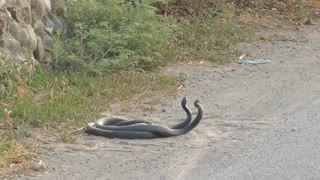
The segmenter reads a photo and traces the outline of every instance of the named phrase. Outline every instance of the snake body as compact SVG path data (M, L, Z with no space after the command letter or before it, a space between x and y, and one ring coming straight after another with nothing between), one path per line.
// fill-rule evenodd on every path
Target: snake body
M181 102L182 107L185 111L188 117L182 122L171 127L172 128L165 127L158 125L153 124L147 121L139 120L128 120L116 117L112 118L102 118L98 120L94 123L88 123L85 131L89 134L111 138L130 139L151 139L156 138L176 136L187 133L196 127L199 123L202 118L203 114L203 108L201 105L199 100L194 101L194 106L198 109L198 113L195 119L192 122L192 115L190 109L186 105L187 101L185 96Z

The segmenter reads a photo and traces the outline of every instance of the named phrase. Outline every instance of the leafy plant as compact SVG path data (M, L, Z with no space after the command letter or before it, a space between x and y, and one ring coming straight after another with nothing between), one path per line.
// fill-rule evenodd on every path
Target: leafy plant
M149 0L142 3L137 2L133 5L130 1L120 2L117 0L96 0L92 1L82 0L76 1L68 1L67 5L68 9L68 32L64 47L65 51L59 55L59 64L61 68L73 68L76 70L83 70L95 72L113 72L119 70L149 70L160 65L165 63L161 57L169 36L170 30L169 25L164 23L163 18L155 14L156 8L152 6L153 1Z

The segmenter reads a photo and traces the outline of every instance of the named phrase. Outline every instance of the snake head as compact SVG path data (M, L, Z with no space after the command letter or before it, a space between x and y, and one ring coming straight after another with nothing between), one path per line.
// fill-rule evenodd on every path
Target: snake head
M187 97L183 97L182 101L181 102L182 105L186 105L187 101Z
M203 108L201 104L200 105L200 100L195 100L194 104L197 109L198 109L198 113L196 117L197 120L201 120L203 115Z
M198 106L196 105L200 104L200 100L195 100L194 102L194 106Z

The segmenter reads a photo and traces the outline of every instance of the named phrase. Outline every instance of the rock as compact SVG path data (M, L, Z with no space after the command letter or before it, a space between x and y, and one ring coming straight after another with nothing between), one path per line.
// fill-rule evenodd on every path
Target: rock
M51 6L51 0L43 0L44 2L46 12L51 12L52 11Z
M57 29L62 30L63 30L63 25L61 21L52 13L49 13L48 16L50 20L51 20L54 25L54 29L57 30Z
M43 21L42 20L44 27L44 31L48 34L52 35L54 28L54 23L48 18L50 17L45 17Z
M8 8L8 10L10 13L12 18L18 22L21 22L22 21L19 15L18 14L18 13L15 7L11 8Z
M3 7L1 6L5 4L5 0L0 0L0 7Z
M7 27L8 25L6 24L8 24L4 17L1 16L0 19L0 36L4 35L5 34L6 34L8 28Z
M32 25L27 25L26 28L28 35L28 43L30 43L32 50L35 50L37 46L37 38L35 33L32 27L30 26Z
M26 46L28 41L28 34L27 30L16 22L17 21L12 21L11 25L10 23L10 27L9 29L10 33L21 45L22 46Z
M40 19L42 19L46 14L47 13L46 10L45 4L43 0L30 0L32 12Z
M42 39L43 44L45 49L53 49L54 47L54 42L52 38L52 37L47 34L46 33Z
M21 9L28 8L29 6L28 0L5 0L4 6L7 8L17 7L17 8Z
M54 46L53 36L55 30L63 30L64 28L63 24L56 14L53 5L57 1L51 0L0 0L0 46L5 49L8 49L10 53L18 59L23 60L30 59L30 50L32 51L33 55L31 59L35 59L40 62L50 64L52 59L51 50ZM61 5L63 10L63 3L58 3Z
M13 37L24 47L29 48L31 47L34 51L35 47L36 49L37 43L36 35L33 29L30 25L19 25L17 22L13 21L10 26L10 32Z
M0 9L0 16L4 18L8 24L10 23L13 19L10 12L6 9Z
M0 46L9 50L10 51L12 55L19 55L20 49L20 44L15 38L11 37L5 37L0 40Z
M35 59L39 61L40 63L43 59L44 55L44 48L42 43L42 39L38 36L36 37L37 41L37 46L33 54L34 54Z
M43 24L41 20L37 20L39 21L36 21L33 25L34 32L38 35L42 34L44 32L43 28Z
M18 22L24 22L28 19L30 19L30 15L29 2L28 4L27 0L7 0L5 4L4 5L11 14L12 17Z

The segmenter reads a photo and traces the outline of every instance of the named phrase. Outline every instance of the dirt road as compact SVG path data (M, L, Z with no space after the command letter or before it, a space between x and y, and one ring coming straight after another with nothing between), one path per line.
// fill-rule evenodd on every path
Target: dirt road
M167 125L172 124L186 116L180 106L180 99L186 94L189 99L189 106L195 112L192 102L196 99L200 99L204 108L205 116L196 129L190 133L179 137L153 140L112 140L100 137L82 135L75 144L45 143L39 145L47 154L42 158L48 169L42 173L36 173L28 177L20 177L20 179L113 179L121 180L126 179L161 179L165 180L194 179L236 179L242 175L242 179L268 178L266 174L273 172L273 179L283 179L287 174L277 174L275 167L288 167L282 165L281 157L289 153L287 148L280 152L274 150L286 145L286 138L300 148L297 152L310 152L300 156L311 156L305 161L320 157L314 149L303 149L313 146L303 145L304 140L303 134L308 135L305 128L315 124L319 118L320 98L320 26L314 26L278 28L267 30L263 33L272 35L274 40L240 44L240 49L249 54L250 58L271 60L269 64L255 65L242 65L235 63L230 65L216 66L209 63L181 63L169 66L162 71L167 74L187 75L187 80L180 93L180 97L173 99L158 97L168 104L155 106L158 111L150 112L135 111L124 115L128 117L140 118ZM305 172L312 176L314 170L320 172L319 167L306 166ZM319 129L310 129L314 137L320 137ZM289 179L304 179L303 174L297 174ZM319 166L319 159L313 164ZM319 140L312 142L319 145ZM296 167L293 160L291 166Z

